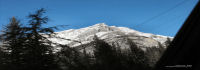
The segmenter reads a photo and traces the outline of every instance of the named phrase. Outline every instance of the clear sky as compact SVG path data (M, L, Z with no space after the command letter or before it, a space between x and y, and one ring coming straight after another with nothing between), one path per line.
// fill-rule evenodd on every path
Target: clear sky
M98 23L102 23L103 22L109 25L122 26L127 27L143 32L170 36L174 36L185 20L194 7L198 0L0 0L0 29L2 29L2 26L7 24L9 23L9 19L13 16L15 16L20 19L23 24L27 23L27 16L30 12L31 13L40 8L45 8L47 11L46 15L50 17L49 25L47 26L62 25L71 25L66 29L73 28L75 29L85 27Z

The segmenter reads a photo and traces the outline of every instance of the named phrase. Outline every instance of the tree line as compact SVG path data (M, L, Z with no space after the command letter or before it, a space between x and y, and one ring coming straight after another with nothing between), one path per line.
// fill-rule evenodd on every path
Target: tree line
M63 45L51 42L48 38L55 37L54 30L58 28L54 27L41 27L44 25L48 23L48 17L43 15L46 11L43 8L38 10L34 13L33 14L29 14L29 20L28 25L22 25L19 20L14 17L10 18L10 23L6 26L4 28L1 35L0 34L1 42L3 43L1 47L0 48L0 70L150 70L152 67L147 62L151 62L145 54L147 54L144 51L137 47L135 43L128 39L128 44L130 45L130 49L126 51L124 51L113 45L110 45L96 36L94 38L93 46L92 46L94 49L92 54L88 53L86 49L82 49L84 50L82 52L76 48L72 47L70 47L67 45ZM54 48L58 46L62 48L59 52L54 52ZM52 46L53 44L55 45L56 44L56 46Z

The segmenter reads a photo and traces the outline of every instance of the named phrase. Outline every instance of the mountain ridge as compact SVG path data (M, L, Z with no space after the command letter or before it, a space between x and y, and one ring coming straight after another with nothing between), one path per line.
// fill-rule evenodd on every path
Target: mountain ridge
M54 38L50 38L51 41L61 44L66 44L72 47L79 46L77 45L85 44L91 42L95 34L96 35L101 39L110 39L110 38L123 36L142 38L143 36L143 38L145 42L144 42L142 42L147 44L146 45L146 46L151 45L152 46L156 46L151 44L150 44L150 42L156 42L156 41L162 43L160 44L164 44L164 43L167 39L168 37L171 41L173 39L172 37L160 35L156 35L151 33L146 33L140 32L136 30L125 27L119 27L113 26L109 26L104 23L99 23L97 24L83 28L77 29L71 29L58 32L54 32L58 35L57 36L62 38L69 39L81 42L82 43L76 43L72 41L67 40L63 40ZM147 42L149 42L149 43L146 43ZM155 41L153 41L154 39Z
M131 47L133 47L134 46L129 43L132 43L137 47L143 51L145 53L140 53L145 56L146 59L148 59L147 65L148 64L152 67L154 66L169 44L172 40L173 38L171 37L159 35L155 35L150 33L145 33L125 27L123 27L109 26L104 23L99 23L101 24L96 24L92 26L87 27L78 29L71 29L58 32L56 32L56 36L57 36L65 39L53 38L48 38L53 42L58 43L63 45L67 45L76 49L81 52L84 52L84 49L87 54L91 54L91 56L94 52L95 48L94 48L96 40L95 38L102 40L110 45L119 49L123 51L121 52L127 53L125 52L130 51ZM55 50L55 52L57 52L61 50L63 48L57 46Z

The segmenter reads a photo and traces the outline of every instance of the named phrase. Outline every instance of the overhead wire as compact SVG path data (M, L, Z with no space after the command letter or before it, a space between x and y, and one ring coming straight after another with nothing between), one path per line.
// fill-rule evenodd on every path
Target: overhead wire
M183 0L183 1L170 8L165 11L158 14L148 19L141 23L134 26L132 27L140 27L145 24L149 24L147 23L149 22L167 13L178 7L183 4L187 2L188 1L190 0Z

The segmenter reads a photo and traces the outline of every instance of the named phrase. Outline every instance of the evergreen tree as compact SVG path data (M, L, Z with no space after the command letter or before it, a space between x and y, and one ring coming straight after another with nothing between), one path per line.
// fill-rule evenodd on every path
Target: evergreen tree
M118 59L116 50L113 48L116 48L112 46L102 40L98 39L98 38L95 34L94 38L95 42L94 49L95 47L94 51L95 61L96 59L95 67L96 69L94 70L114 70L118 69L119 70L120 68L119 64L121 64L117 62L119 62Z
M166 42L165 40L165 45L168 47L170 45L171 41L169 37L168 36Z
M65 70L65 69L68 70L84 70L83 66L81 62L80 52L78 51L74 48L70 47L66 45L60 45L62 48L60 52L58 52L59 56L60 56L60 60L62 68Z
M10 66L8 70L14 70L12 69L19 70L58 70L59 68L57 65L56 61L55 63L55 58L53 52L52 42L48 40L46 36L45 36L41 34L44 34L48 36L49 37L51 37L51 34L54 32L52 28L44 28L43 29L42 24L47 24L48 20L48 18L47 17L43 17L43 13L45 13L45 10L43 9L39 9L41 10L36 11L36 13L32 14L29 15L30 21L30 27L22 27L18 20L14 17L12 18L10 22L5 28L1 37L3 41L3 46L7 49L5 50L8 56L7 63L5 64L10 65Z
M154 67L156 63L160 58L165 50L164 46L159 42L158 41L158 46L150 47L146 48L146 53L145 54L148 60L148 63L147 61L148 66L153 67Z
M48 38L42 35L43 34L48 34L50 37L51 35L54 31L54 30L50 28L46 28L42 27L43 24L47 24L48 20L49 19L45 16L44 18L43 15L45 12L45 10L43 8L38 10L33 14L31 14L28 16L30 19L29 23L30 27L26 27L25 29L26 31L26 36L28 40L26 42L26 54L25 52L26 56L25 59L27 60L25 60L27 63L27 69L40 70L57 70L58 67L56 61L55 63L55 58L53 52L52 42L47 39Z
M84 66L82 67L86 68L83 70L93 70L94 58L93 60L94 56L91 54L86 52L86 51L85 47L83 50L82 63Z
M127 39L128 43L130 46L130 51L129 51L124 55L127 55L125 61L126 59L127 64L126 62L127 65L125 66L128 66L128 69L137 70L144 70L149 69L148 65L146 64L147 62L148 61L146 56L145 55L144 51L142 49L138 48L139 47L135 44L137 43L135 43L129 39Z
M14 17L13 16L10 20L10 22L5 28L2 32L4 33L1 36L1 38L3 42L3 48L5 48L4 51L4 56L6 56L7 60L5 60L4 62L5 65L6 64L11 67L6 68L9 69L16 69L20 67L23 62L22 63L23 59L21 57L23 53L24 49L23 48L24 39L23 36L24 38L24 33L19 20L18 20ZM5 62L5 61L7 62L5 63Z
M7 61L9 61L5 59L7 59L6 53L3 51L2 46L0 46L0 70L8 70L8 66L9 68L8 63Z

